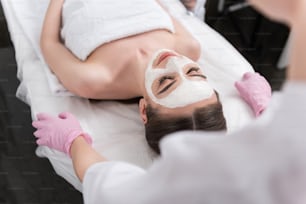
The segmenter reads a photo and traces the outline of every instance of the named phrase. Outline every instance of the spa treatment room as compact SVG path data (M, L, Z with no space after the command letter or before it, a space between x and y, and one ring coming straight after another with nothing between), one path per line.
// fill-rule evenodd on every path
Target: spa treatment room
M267 204L295 204L306 200L306 160L301 156L306 150L306 141L301 137L306 126L302 124L306 115L306 110L302 105L306 100L305 92L306 71L302 67L306 58L301 48L304 43L304 11L306 7L302 0L292 3L288 0L157 0L1 0L0 15L0 204L86 204L97 203L112 204L127 203L144 204L148 203Z

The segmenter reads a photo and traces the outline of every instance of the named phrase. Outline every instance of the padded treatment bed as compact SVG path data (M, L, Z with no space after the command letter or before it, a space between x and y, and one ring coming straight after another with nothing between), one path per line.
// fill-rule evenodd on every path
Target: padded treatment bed
M56 91L58 87L52 87L51 80L58 80L49 70L42 57L39 46L39 40L42 23L49 0L5 0L1 1L16 54L16 59L18 67L17 74L20 84L16 94L18 98L30 106L33 120L38 112L47 112L55 115L63 111L68 111L77 116L84 130L88 132L93 138L93 147L109 160L128 162L147 169L153 161L155 156L147 145L144 134L144 127L138 113L138 104L126 104L118 102L104 101L92 101ZM253 72L251 65L222 37L207 25L196 18L188 15L185 9L179 0L160 0L167 10L188 29L201 44L202 51L199 63L202 67L209 80L220 94L220 98L224 108L224 113L227 121L229 132L234 131L248 123L254 119L252 110L240 97L234 86L234 82L240 79L245 72ZM58 175L62 176L78 190L82 192L82 186L74 172L70 158L64 154L46 147L37 147L36 154L41 157L47 157Z

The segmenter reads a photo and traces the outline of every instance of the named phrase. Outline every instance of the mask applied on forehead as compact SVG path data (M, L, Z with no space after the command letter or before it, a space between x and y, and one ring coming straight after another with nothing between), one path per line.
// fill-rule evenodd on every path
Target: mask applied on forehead
M156 103L169 108L175 108L182 107L198 102L202 100L208 99L212 96L214 92L213 88L209 85L207 81L199 80L192 80L188 79L184 73L183 69L186 65L194 62L188 58L183 56L175 57L170 57L167 63L164 68L152 68L153 63L160 53L170 50L159 50L153 57L146 71L145 82L145 86L148 94L151 99ZM171 73L178 73L181 80L180 84L173 90L170 94L163 98L157 98L153 93L152 88L153 82L161 76L167 74Z

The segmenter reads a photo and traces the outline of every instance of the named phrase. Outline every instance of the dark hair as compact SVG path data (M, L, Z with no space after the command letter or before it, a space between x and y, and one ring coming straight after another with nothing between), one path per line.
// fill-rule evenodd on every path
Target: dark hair
M209 131L226 130L226 121L224 117L222 107L222 105L219 101L215 103L201 108L197 108L190 116L174 117L169 117L159 114L158 110L154 109L149 105L146 110L148 121L145 125L145 133L147 142L152 149L157 153L160 154L159 142L162 138L168 134L179 131L186 130L202 130Z

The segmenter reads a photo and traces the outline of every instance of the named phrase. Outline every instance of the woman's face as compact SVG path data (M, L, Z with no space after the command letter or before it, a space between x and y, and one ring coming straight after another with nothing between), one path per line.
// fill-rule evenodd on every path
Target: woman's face
M211 103L218 101L214 90L207 81L198 64L186 57L178 54L176 52L169 50L159 50L153 57L146 71L145 82L146 90L151 101L158 106L170 109L183 108L192 106L196 104Z

